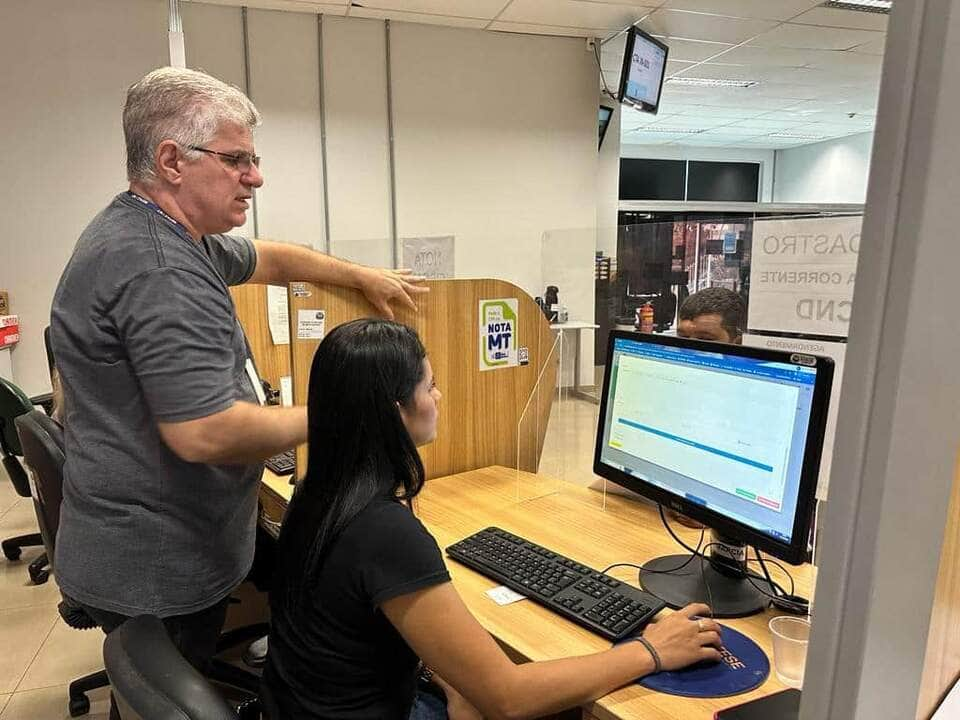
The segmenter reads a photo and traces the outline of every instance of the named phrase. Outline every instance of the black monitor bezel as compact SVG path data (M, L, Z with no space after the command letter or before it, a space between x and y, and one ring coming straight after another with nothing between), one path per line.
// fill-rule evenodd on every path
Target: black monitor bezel
M598 113L598 122L599 120L599 112L602 110L606 110L608 114L605 122L602 123L600 127L599 134L598 151L602 146L602 144L612 119L614 112L614 108L600 103Z
M665 44L636 26L631 26L628 31L624 51L619 88L617 97L619 102L652 114L657 114L662 97L663 87L667 70L667 64L669 57L669 47ZM629 77L630 63L637 37L641 38L658 46L664 50L664 62L657 97L657 104L653 105L644 101L630 98L626 95L627 82Z
M645 497L691 518L728 537L741 541L793 565L801 564L807 559L809 531L816 502L816 492L834 370L833 360L826 357L738 345L733 345L661 335L614 330L609 335L596 438L593 468L594 473ZM766 361L805 364L813 357L818 369L811 408L791 543L782 542L747 525L736 522L713 510L691 502L636 477L603 463L601 459L614 345L619 339L624 339L709 352L716 352Z

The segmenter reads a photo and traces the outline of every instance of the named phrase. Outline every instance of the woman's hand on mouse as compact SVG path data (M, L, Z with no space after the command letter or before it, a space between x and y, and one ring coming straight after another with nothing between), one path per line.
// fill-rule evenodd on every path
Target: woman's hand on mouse
M676 670L698 662L711 660L718 661L722 658L718 649L721 644L720 627L717 622L709 618L711 611L707 605L696 603L687 606L658 621L649 624L641 635L653 646L659 656L660 663L662 670Z

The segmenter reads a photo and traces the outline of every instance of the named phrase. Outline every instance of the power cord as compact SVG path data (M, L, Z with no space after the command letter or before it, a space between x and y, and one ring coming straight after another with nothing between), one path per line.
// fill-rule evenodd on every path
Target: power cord
M792 575L783 564L775 560L763 558L758 549L753 547L755 558L747 558L746 563L757 563L762 571L762 577L748 570L744 575L748 582L774 606L787 612L805 615L809 614L809 601L795 594L795 582ZM675 568L663 570L651 570L633 563L615 563L604 569L603 574L619 567L629 567L638 570L638 583L642 586L642 573L668 574L677 572L688 566L690 562L699 557L702 574L708 597L708 604L712 608L713 598L706 572L706 564L710 559L707 555L708 549L714 546L721 547L722 543L710 542L703 546L706 530L701 530L696 549L691 547L679 537L668 522L662 505L658 505L659 514L664 527L673 540L690 554L684 562ZM774 580L767 566L768 563L779 568L790 581L789 594L782 585ZM773 592L764 589L755 580L765 580Z
M595 37L592 41L594 55L599 72L604 95L614 100L618 100L617 96L610 91L606 82L603 69L597 40Z

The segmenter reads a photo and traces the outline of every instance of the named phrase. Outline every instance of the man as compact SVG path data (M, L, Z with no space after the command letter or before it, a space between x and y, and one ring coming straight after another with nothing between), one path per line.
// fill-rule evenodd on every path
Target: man
M742 335L745 324L745 307L742 298L734 291L720 287L710 287L688 296L679 309L677 336L733 344L742 344Z
M306 408L268 408L257 405L249 350L226 286L245 282L278 283L300 280L359 288L378 312L392 318L391 304L415 308L416 278L346 263L302 247L220 235L243 224L254 189L263 184L251 132L261 120L252 102L236 89L200 72L165 67L150 73L129 89L123 115L129 191L119 195L84 230L56 290L51 315L52 339L65 392L65 482L55 564L62 593L82 606L109 632L129 617L144 613L160 615L185 658L201 669L210 661L224 620L228 595L244 578L252 563L261 461L307 440Z

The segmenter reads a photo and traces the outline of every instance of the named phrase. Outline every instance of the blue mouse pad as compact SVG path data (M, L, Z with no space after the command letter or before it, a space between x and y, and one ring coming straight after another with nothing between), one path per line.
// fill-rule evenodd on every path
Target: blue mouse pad
M722 626L721 632L723 660L719 662L699 663L678 671L664 671L646 676L636 681L643 687L663 693L688 697L705 698L725 697L747 692L761 685L769 675L770 663L762 649L748 637L727 626Z

